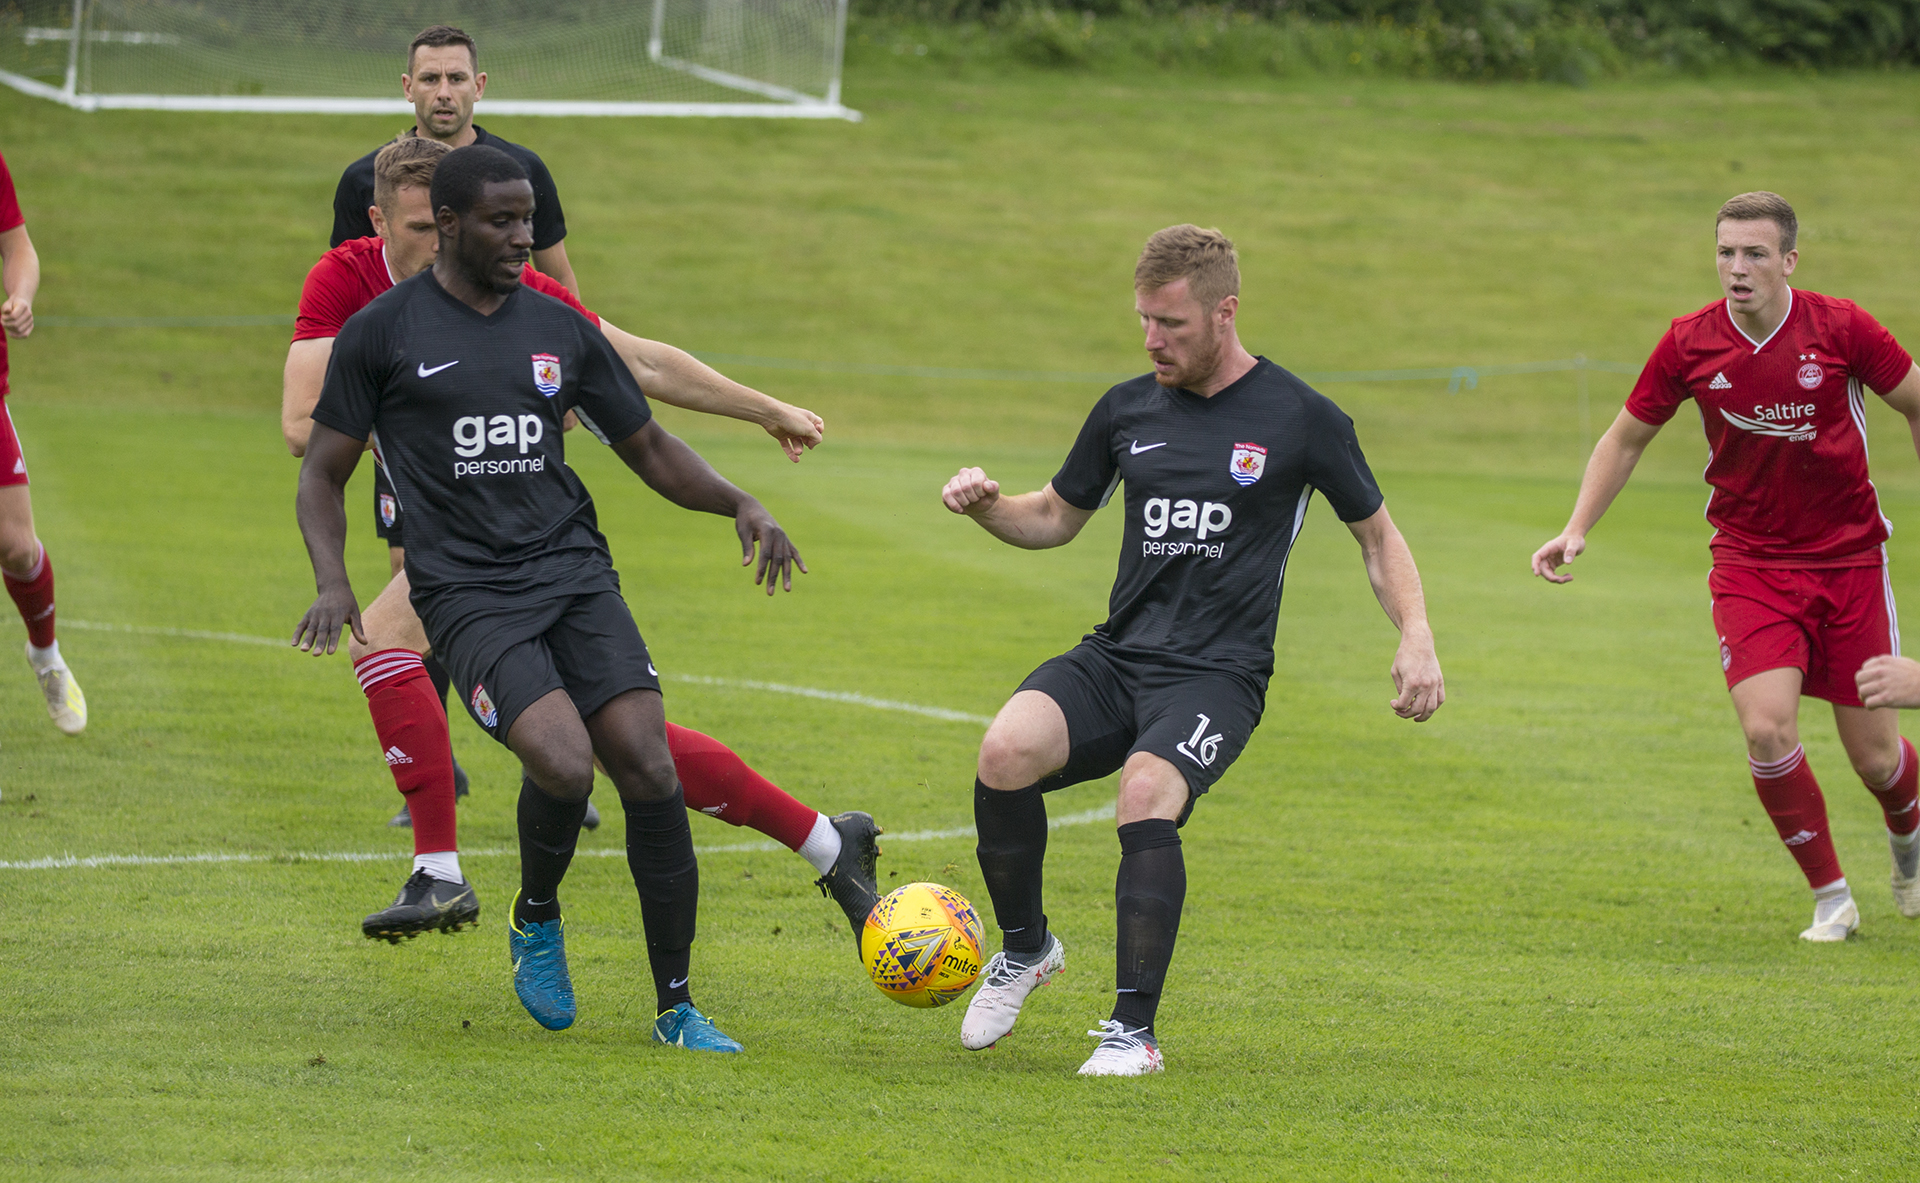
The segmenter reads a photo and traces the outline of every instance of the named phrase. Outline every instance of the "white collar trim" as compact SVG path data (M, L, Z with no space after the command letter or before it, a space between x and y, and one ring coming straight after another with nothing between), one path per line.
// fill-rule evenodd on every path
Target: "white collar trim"
M1732 314L1729 300L1723 302L1726 307L1730 323L1742 336L1754 345L1753 353L1757 354L1790 320L1793 308L1793 290L1789 285L1787 289L1789 300L1787 312L1773 331L1764 340L1756 341L1742 328Z
M393 273L387 255L387 247L385 241L382 239L382 261L388 275L391 284L397 286L400 281Z

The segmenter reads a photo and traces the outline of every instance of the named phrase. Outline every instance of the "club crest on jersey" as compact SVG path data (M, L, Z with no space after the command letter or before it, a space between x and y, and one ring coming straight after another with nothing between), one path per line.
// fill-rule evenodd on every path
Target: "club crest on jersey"
M1267 448L1251 443L1235 443L1233 447L1229 463L1229 473L1240 486L1250 486L1262 477L1267 453Z
M381 521L383 525L390 528L395 524L397 517L397 503L394 495L382 493L378 497L378 508Z
M497 710L483 684L476 684L471 699L472 710L483 726L491 730L496 727L498 720Z
M545 396L550 398L557 394L561 384L560 359L556 356L544 353L531 354L534 383L537 390Z
M1816 362L1809 362L1800 367L1796 374L1799 385L1803 388L1810 391L1818 388L1824 380L1825 376L1823 368Z

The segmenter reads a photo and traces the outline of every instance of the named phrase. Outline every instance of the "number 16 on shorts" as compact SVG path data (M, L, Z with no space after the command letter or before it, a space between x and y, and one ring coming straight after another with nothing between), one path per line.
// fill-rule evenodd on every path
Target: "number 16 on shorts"
M1204 714L1197 714L1197 724L1192 733L1187 739L1176 745L1176 750L1202 767L1209 767L1217 757L1219 746L1224 737L1220 732L1208 736L1207 732L1212 723L1210 717Z

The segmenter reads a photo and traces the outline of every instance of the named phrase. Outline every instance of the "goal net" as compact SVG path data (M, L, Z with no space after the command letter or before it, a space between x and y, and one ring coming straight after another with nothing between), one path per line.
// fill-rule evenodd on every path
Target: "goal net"
M456 25L474 36L488 81L483 107L490 114L615 115L731 115L860 118L839 103L847 0L455 0L432 4L409 0L342 0L332 4L293 0L0 0L0 83L86 111L106 108L353 113L411 112L398 92L407 46L419 29L436 24Z

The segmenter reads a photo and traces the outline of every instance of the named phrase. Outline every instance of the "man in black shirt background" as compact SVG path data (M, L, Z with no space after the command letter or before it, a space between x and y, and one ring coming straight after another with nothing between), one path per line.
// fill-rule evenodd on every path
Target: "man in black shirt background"
M416 109L416 125L404 133L429 137L457 148L477 143L494 147L514 158L525 170L535 193L533 263L536 268L579 295L579 285L569 262L563 240L567 234L563 210L551 175L539 157L529 149L493 136L472 122L474 105L484 94L487 76L477 68L477 49L471 36L456 28L439 24L421 31L408 47L408 69L401 79L403 92ZM370 214L374 195L376 149L347 167L336 189L330 247L375 233Z
M1116 817L1122 855L1117 881L1117 1002L1081 1075L1142 1075L1164 1067L1153 1025L1183 906L1187 877L1177 827L1243 750L1263 711L1285 566L1314 490L1324 494L1359 542L1375 595L1403 637L1391 668L1397 715L1423 722L1444 702L1444 687L1415 562L1387 511L1345 413L1294 376L1241 347L1236 330L1239 278L1235 249L1220 232L1181 224L1151 236L1135 269L1136 304L1155 372L1114 387L1094 407L1059 474L1041 491L1009 496L979 468L964 469L943 488L943 502L1009 544L1037 550L1069 543L1124 480L1126 527L1108 619L1074 649L1037 668L998 714L982 742L975 791L977 855L1004 939L963 1019L962 1046L983 1050L1011 1031L1026 997L1064 965L1064 944L1048 930L1041 890L1047 828L1043 792L1121 772Z
M692 1005L688 984L698 896L698 867L667 740L657 671L628 611L589 494L565 461L563 419L573 410L652 488L683 507L731 516L748 561L759 547L759 580L790 579L799 557L772 516L656 422L630 372L600 330L576 310L519 282L532 240L533 191L520 164L495 148L475 144L446 155L430 184L440 247L433 266L385 292L348 320L338 336L301 471L297 514L316 573L318 596L294 634L301 648L334 650L344 627L366 643L344 562L346 485L369 438L409 516L405 563L418 616L475 722L520 757L524 774L518 814L523 879L509 925L516 991L531 1015L550 1030L571 1026L576 1015L557 890L574 853L598 757L627 813L627 860L639 894L659 1007L655 1040L700 1050L741 1050Z

